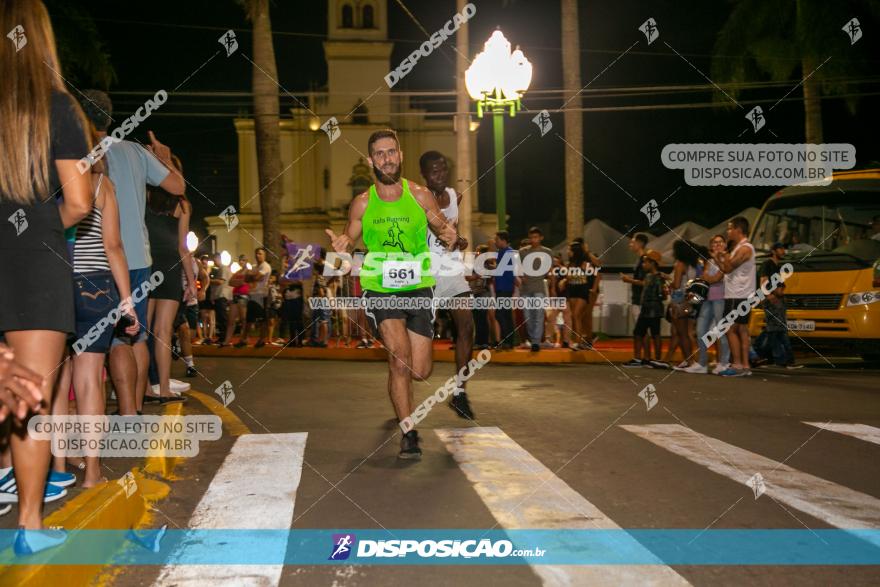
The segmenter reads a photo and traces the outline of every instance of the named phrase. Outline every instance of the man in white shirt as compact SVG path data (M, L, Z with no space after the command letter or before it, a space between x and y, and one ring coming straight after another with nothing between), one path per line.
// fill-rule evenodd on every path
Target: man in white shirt
M250 283L249 302L249 306L262 308L262 315L256 318L261 320L260 329L260 337L256 343L254 348L259 348L264 347L269 336L268 327L268 321L266 318L266 312L269 292L268 284L272 269L270 264L266 260L268 250L263 247L258 247L255 251L256 264L251 270L246 273L245 280ZM248 322L253 322L254 320L248 317Z
M719 374L723 376L744 376L751 375L749 368L749 358L750 338L748 327L751 309L744 313L738 311L739 306L755 293L757 277L755 262L755 251L753 245L748 241L749 223L747 219L740 216L732 219L728 224L727 235L729 240L735 243L733 251L729 254L725 251L720 252L717 259L720 268L724 273L725 303L725 315L737 310L737 316L727 333L732 359L731 366Z

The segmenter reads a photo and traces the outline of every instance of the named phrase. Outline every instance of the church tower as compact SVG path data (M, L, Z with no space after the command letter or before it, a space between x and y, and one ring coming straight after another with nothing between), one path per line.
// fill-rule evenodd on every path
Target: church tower
M326 246L325 227L341 233L347 221L347 208L353 197L369 188L373 180L372 169L366 152L368 137L378 129L393 128L397 131L403 153L403 177L421 183L418 162L420 154L428 150L437 150L445 154L455 178L456 134L451 116L439 117L412 105L409 98L397 85L392 93L384 79L393 68L391 62L393 43L388 40L388 0L327 0L327 37L323 45L327 67L327 87L301 92L305 102L291 109L290 116L280 119L282 175L277 178L282 190L280 217L281 232L298 243ZM206 219L218 250L227 250L235 256L240 252L248 252L261 242L262 227L253 118L235 119L239 156L239 204L235 208L239 225L231 229L217 216ZM477 185L466 186L466 204L474 209L473 222L479 224ZM338 129L332 139L320 127L335 116ZM476 170L476 134L470 131L472 168ZM486 215L487 220L494 228L494 216Z
M328 101L321 109L329 115L336 116L340 124L350 123L355 116L358 122L368 122L372 124L388 124L391 109L389 89L383 79L391 69L390 62L392 43L388 41L387 16L387 0L328 0L328 40L323 44L328 67ZM358 111L348 116L364 100L368 101Z

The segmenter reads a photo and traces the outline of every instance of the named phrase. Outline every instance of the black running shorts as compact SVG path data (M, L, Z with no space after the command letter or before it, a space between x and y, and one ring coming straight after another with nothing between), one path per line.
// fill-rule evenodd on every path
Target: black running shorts
M724 311L725 316L733 311L738 311L738 306L747 299L733 299L725 298ZM751 311L750 307L743 317L738 313L733 323L740 324L748 324L749 322Z
M652 318L645 317L640 315L636 322L634 330L634 335L640 337L645 335L650 331L651 336L660 336L660 317Z
M379 326L385 319L400 319L405 320L407 329L415 333L433 339L433 325L435 314L432 304L433 298L433 288L419 288L412 290L392 293L365 291L363 295L366 316L372 320L377 332L381 333Z

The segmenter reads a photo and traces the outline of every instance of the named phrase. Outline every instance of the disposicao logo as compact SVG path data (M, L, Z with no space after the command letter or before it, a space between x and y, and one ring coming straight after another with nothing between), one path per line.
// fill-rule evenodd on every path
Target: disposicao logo
M344 560L348 559L356 542L356 537L352 534L333 534L333 549L328 560Z

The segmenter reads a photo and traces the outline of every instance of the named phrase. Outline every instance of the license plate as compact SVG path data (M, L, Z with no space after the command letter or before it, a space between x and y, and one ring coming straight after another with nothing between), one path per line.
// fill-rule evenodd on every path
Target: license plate
M788 320L787 325L788 329L792 331L801 331L810 332L815 331L815 321L807 320Z

